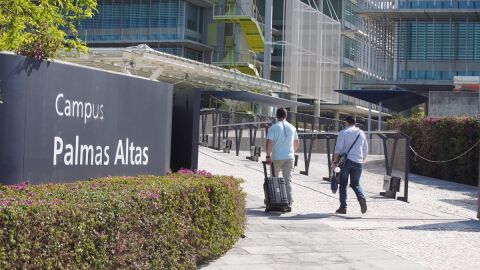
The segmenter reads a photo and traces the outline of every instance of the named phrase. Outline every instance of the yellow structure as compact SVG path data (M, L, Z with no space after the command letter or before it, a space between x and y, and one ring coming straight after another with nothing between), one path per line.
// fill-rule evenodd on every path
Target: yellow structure
M218 22L233 23L238 24L242 31L246 40L250 50L256 53L262 53L264 50L264 44L263 27L259 23L256 18L249 15L245 15L241 14L242 10L234 3L226 6L224 14L214 16L214 20Z
M248 47L239 52L235 43L234 37L226 35L224 36L225 50L222 55L214 64L231 69L233 68L238 70L243 73L256 76L261 76L259 63L256 60L256 53L261 53L264 51L265 43L263 33L263 26L258 20L259 16L255 5L251 4L251 9L247 10L242 9L242 5L235 0L227 0L225 6L214 6L214 21L221 23L231 23L239 26Z

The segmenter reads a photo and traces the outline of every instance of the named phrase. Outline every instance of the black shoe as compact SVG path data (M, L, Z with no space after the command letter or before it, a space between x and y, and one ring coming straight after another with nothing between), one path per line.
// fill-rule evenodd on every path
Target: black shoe
M364 214L367 212L367 205L366 200L365 198L361 198L359 199L358 199L361 209L361 213Z
M292 210L291 206L287 206L285 209L286 214L287 213L292 211Z
M341 208L337 209L335 213L338 214L346 214L347 213L347 209L345 208Z

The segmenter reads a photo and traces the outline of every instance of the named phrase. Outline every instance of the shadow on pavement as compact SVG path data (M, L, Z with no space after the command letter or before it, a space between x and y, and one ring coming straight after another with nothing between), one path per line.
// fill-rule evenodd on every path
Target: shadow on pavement
M344 219L360 219L363 217L357 217L341 215L330 213L315 213L307 214L287 215L283 215L279 212L270 212L266 213L263 209L255 208L247 208L246 212L248 216L259 217L268 217L269 219L282 220L301 220L318 219L329 218L334 217Z
M476 220L466 220L464 221L459 221L443 223L428 224L424 225L410 226L399 227L399 229L404 230L430 231L445 231L468 232L480 232L480 222Z
M475 198L471 199L440 199L440 201L450 204L455 206L462 207L468 210L477 211L477 199Z

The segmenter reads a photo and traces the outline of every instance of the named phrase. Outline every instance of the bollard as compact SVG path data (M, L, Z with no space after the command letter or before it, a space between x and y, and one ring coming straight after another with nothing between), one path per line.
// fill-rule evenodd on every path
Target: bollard
M230 152L232 145L232 140L223 139L222 141L223 147L223 152L226 153L230 153Z
M202 142L202 146L207 147L208 147L208 135L204 135L203 141Z
M251 146L250 151L250 156L248 156L245 158L254 161L259 161L259 157L261 156L261 152L262 148L257 146Z
M255 161L259 162L257 161L259 161L259 157L261 156L262 147L255 147L254 158L255 156Z
M380 195L388 198L392 198L395 199L396 197L396 193L400 191L401 179L400 177L385 175L384 174L383 190L384 188L385 192L380 192Z

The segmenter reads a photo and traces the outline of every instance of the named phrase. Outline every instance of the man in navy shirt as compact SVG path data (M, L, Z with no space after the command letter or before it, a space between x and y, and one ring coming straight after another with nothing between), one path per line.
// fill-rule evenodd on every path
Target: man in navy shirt
M335 168L338 164L339 159L341 154L348 152L345 164L340 173L340 185L339 189L340 197L340 206L336 213L341 214L346 214L347 206L347 191L348 179L350 175L350 187L354 190L360 205L362 213L366 213L367 209L366 201L361 187L359 183L362 171L363 164L366 159L368 152L368 143L364 132L355 126L355 119L351 116L347 116L345 119L345 123L346 127L338 134L333 161L332 168Z

